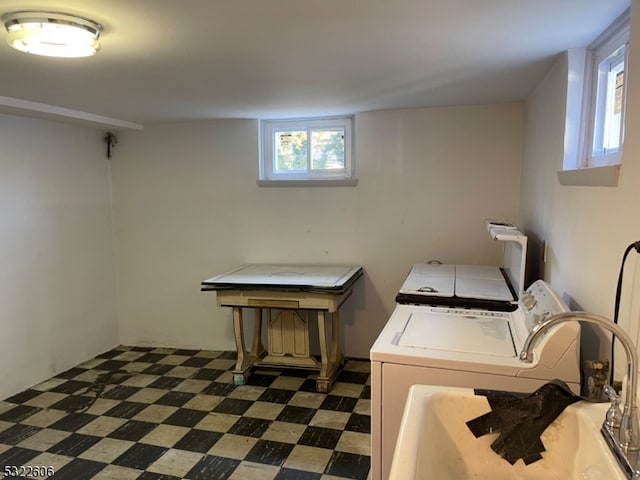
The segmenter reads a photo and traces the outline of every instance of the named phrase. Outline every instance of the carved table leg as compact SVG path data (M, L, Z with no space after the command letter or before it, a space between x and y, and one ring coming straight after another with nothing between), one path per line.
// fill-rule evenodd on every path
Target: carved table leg
M264 347L262 343L262 333L263 308L255 308L254 324L254 328L251 354L255 359L260 358L265 351Z
M335 366L336 370L343 365L343 355L340 348L340 334L339 315L339 311L332 312L332 336L331 355L330 357L331 361Z
M244 341L244 336L243 313L241 307L233 307L234 335L237 353L237 360L233 374L233 381L235 385L241 385L245 384L250 368L254 362L255 358L246 351Z
M325 312L319 309L318 314L318 330L321 358L321 365L316 384L316 391L324 393L328 393L331 389L338 371L338 366L342 359L339 346L339 318L336 311L332 313L332 334L331 351L329 355L325 321Z

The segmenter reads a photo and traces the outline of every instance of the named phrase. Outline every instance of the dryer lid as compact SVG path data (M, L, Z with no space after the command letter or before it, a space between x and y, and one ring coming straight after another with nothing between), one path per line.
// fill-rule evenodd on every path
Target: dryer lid
M455 294L461 298L468 298L494 300L510 302L515 299L500 269L496 266L478 265L456 265Z
M424 297L426 302L432 301L438 298L453 298L487 300L505 302L512 302L516 300L505 277L499 267L486 265L431 264L415 264L399 290L399 296L407 295L419 298Z
M415 264L399 290L400 294L408 294L419 295L427 297L453 297L455 293L456 265L452 264L447 264L430 263L426 264Z

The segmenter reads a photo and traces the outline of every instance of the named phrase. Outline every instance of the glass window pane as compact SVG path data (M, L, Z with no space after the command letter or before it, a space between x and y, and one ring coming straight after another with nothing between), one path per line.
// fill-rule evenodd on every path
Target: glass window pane
M313 130L311 133L311 168L314 170L341 170L345 168L344 145L344 129L333 129L331 130Z
M605 152L619 149L621 139L620 132L622 124L622 106L624 87L624 63L620 62L618 65L611 69L608 76L607 106L605 116L603 142L603 147Z
M625 47L622 46L602 61L598 67L599 74L598 78L596 114L594 136L593 155L600 155L621 150L622 138L621 132L624 97L624 63Z
M307 131L279 131L275 132L275 147L274 169L276 173L297 172L307 172Z

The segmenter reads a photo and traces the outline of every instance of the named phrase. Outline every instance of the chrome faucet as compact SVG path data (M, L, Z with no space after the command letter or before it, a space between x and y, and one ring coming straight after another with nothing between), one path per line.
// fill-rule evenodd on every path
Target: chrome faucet
M640 448L640 428L638 422L636 395L638 368L638 355L632 340L626 332L611 320L603 316L586 312L573 311L558 314L549 317L534 327L526 339L520 354L520 360L529 363L533 362L533 347L546 331L556 325L571 321L578 321L594 324L614 334L621 342L625 351L627 359L627 382L623 410L619 428L611 425L606 420L603 426L603 434L608 443L619 462L626 460L627 466L620 464L627 472L629 478L640 478L640 471L638 467L638 452Z

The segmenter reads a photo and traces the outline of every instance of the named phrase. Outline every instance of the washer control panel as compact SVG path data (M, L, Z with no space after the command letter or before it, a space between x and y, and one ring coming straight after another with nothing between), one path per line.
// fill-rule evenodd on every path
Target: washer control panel
M549 284L541 280L537 280L522 295L518 302L519 308L524 314L527 330L530 331L538 324L544 321L550 316L569 311L569 309L560 297L550 288Z

